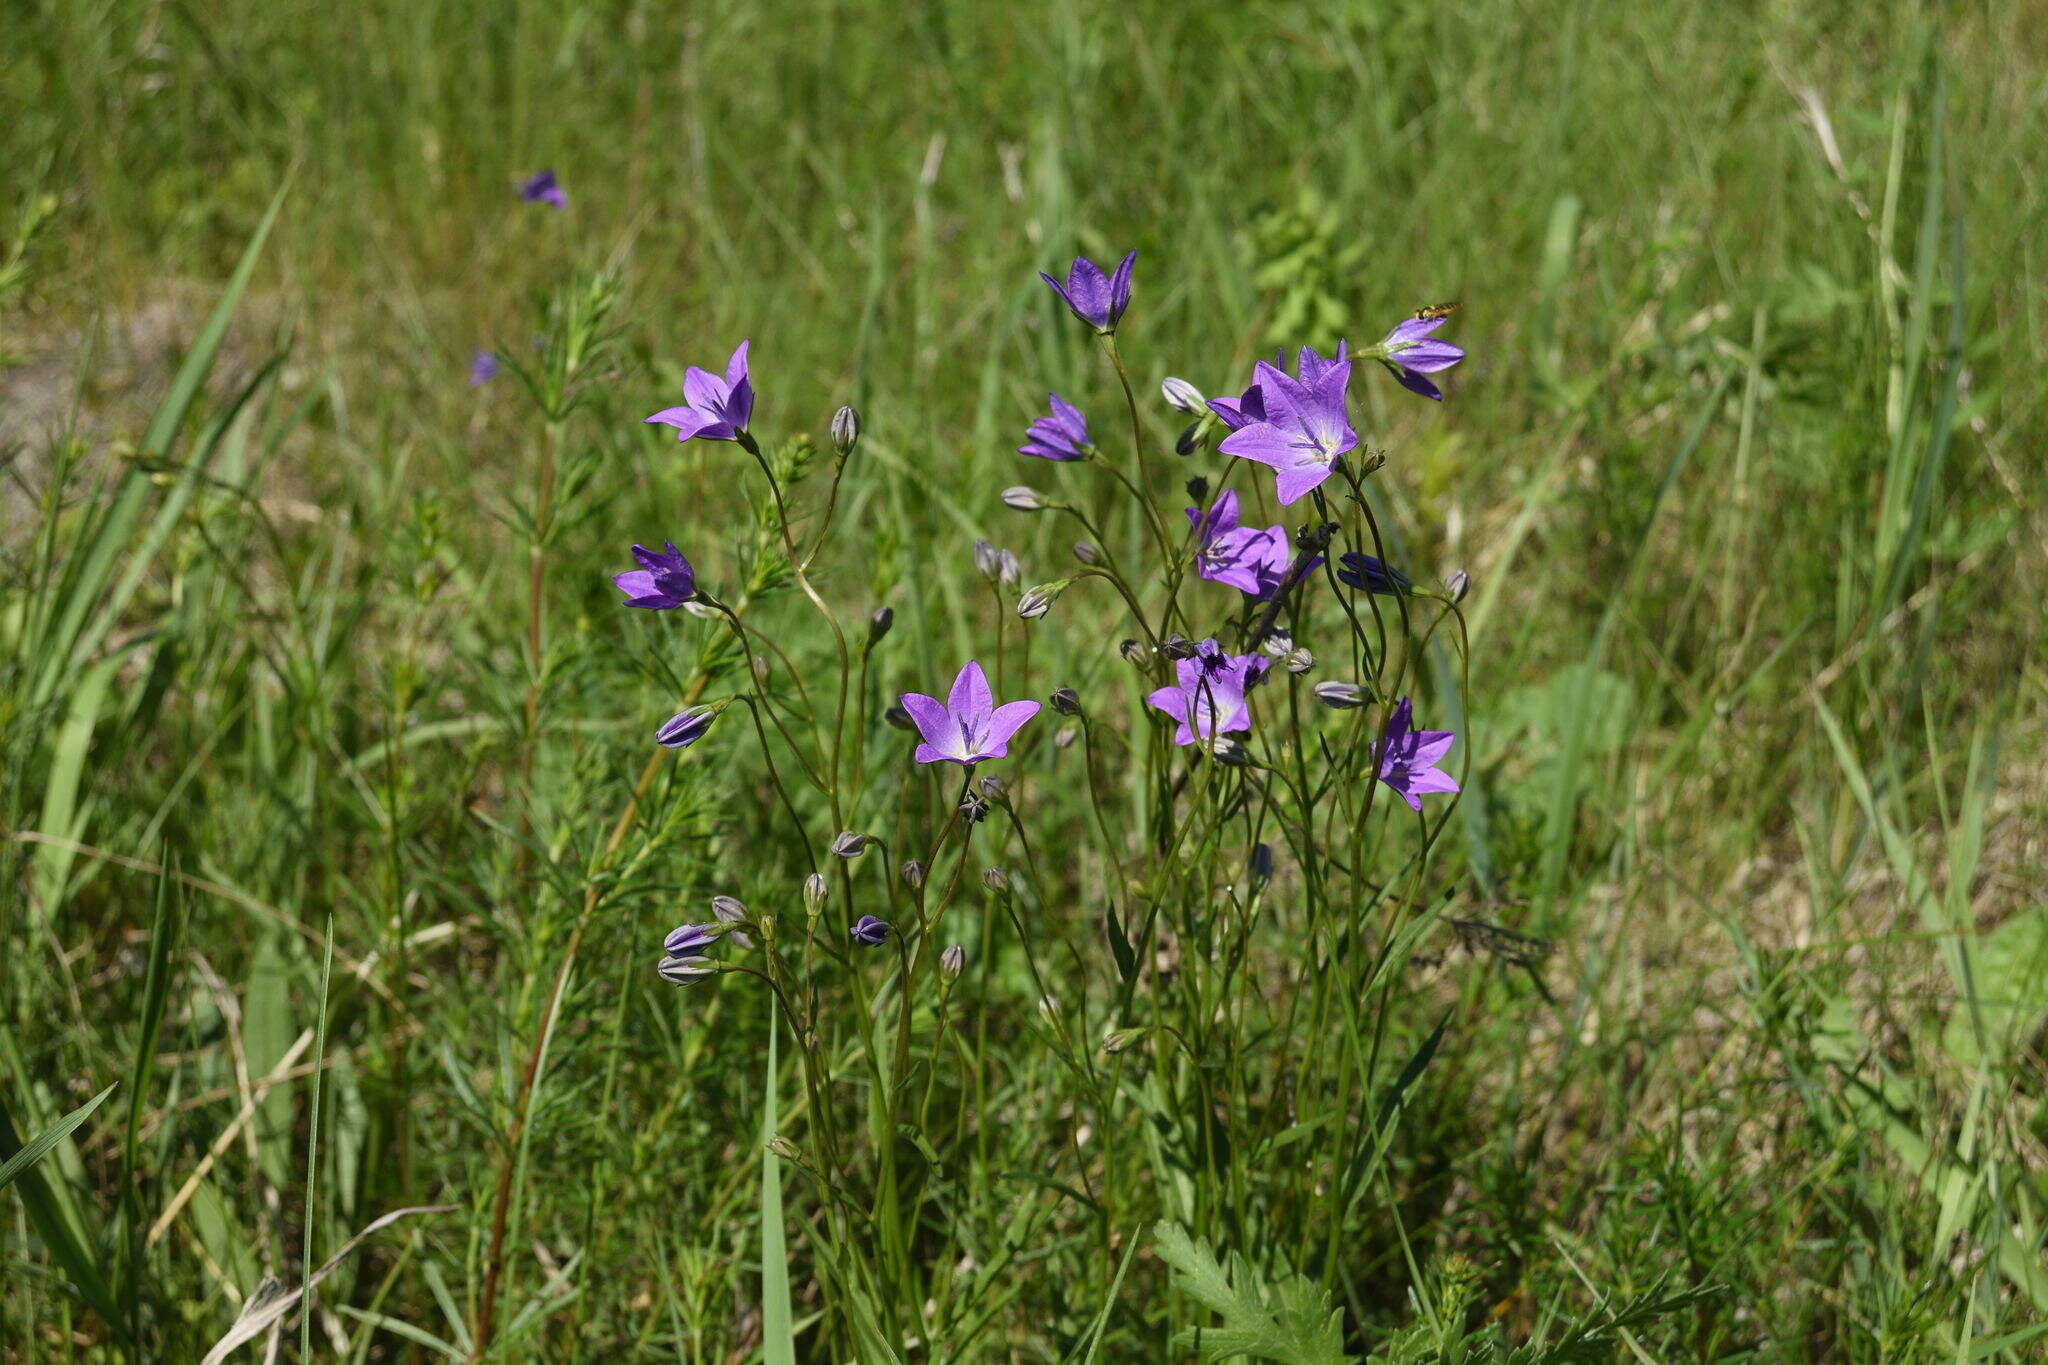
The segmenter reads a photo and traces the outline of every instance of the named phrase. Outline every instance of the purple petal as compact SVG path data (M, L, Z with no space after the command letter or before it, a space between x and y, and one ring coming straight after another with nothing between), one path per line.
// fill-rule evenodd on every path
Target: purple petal
M1188 692L1181 687L1161 687L1147 695L1147 703L1172 718L1181 721L1185 727L1189 697Z
M1456 739L1455 732L1436 732L1422 731L1413 733L1412 739L1414 743L1407 760L1411 768L1418 769L1438 766L1448 754Z
M715 416L729 395L729 387L724 380L699 367L691 366L686 372L684 383L684 392L691 407Z
M1109 323L1113 326L1127 309L1131 292L1131 280L1137 252L1134 248L1126 254L1117 267L1110 281Z
M1308 466L1281 469L1276 472L1276 494L1279 502L1284 506L1292 505L1327 480L1333 472L1333 464L1317 464Z
M1389 363L1388 367L1399 384L1411 391L1438 402L1442 401L1443 396L1437 385L1422 375L1408 370L1398 365Z
M641 606L646 600L659 598L653 573L645 570L623 572L613 576L614 585L629 599L623 604L630 606Z
M943 745L957 740L957 729L946 706L936 699L926 695L912 692L900 695L899 700L917 727L923 739L930 745ZM931 761L920 757L919 761Z
M1038 713L1041 708L1039 701L1021 700L996 707L990 715L984 749L993 757L1005 757L1007 743L1025 723Z
M1410 317L1395 325L1383 340L1383 345L1418 341L1431 335L1448 320L1447 315L1428 318Z
M1457 781L1447 773L1433 768L1413 773L1407 787L1407 791L1414 794L1435 793L1455 793L1461 790ZM1410 801L1416 808L1420 808L1420 801Z
M1408 370L1426 373L1434 373L1454 366L1465 358L1465 351L1452 343L1438 340L1430 340L1397 353L1393 358L1397 364Z
M748 354L750 347L750 339L743 339L731 354L725 370L725 381L729 389L733 388L749 377Z
M1225 438L1218 448L1223 453L1281 469L1291 468L1302 455L1291 435L1268 421L1245 427Z
M983 670L977 661L970 660L959 672L950 693L948 707L955 719L970 731L977 732L983 730L994 707L992 692Z

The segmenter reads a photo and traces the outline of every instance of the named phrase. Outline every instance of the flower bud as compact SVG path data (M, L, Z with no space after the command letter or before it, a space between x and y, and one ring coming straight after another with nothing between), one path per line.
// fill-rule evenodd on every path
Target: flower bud
M1270 844L1260 842L1253 847L1250 858L1250 872L1254 889L1261 889L1270 882L1273 870L1273 853Z
M735 897L728 895L717 895L712 898L711 906L715 919L724 923L744 923L747 917L747 912L743 903Z
M1186 380L1175 377L1168 377L1161 383L1161 393L1164 400L1170 407L1187 414L1199 416L1206 412L1206 400L1199 390Z
M851 454L859 439L861 426L858 411L850 405L839 407L832 420L830 430L834 448L842 459Z
M925 881L926 872L924 866L918 861L914 859L904 861L900 869L900 876L905 885L914 890L922 887Z
M989 804L986 799L977 794L970 793L962 799L957 809L960 817L971 824L981 823L986 819L989 811Z
M831 846L831 853L843 859L852 859L861 856L870 841L867 835L850 830L840 832Z
M981 777L976 784L977 789L982 796L992 801L998 801L1005 795L1006 785L1003 779L997 775L989 774Z
M1280 658L1295 647L1291 634L1284 629L1276 628L1267 634L1262 646L1263 652L1276 659Z
M1007 487L1001 495L1002 502L1012 510L1023 512L1034 512L1042 510L1047 506L1038 491L1027 486L1019 486Z
M1354 683L1336 680L1326 680L1315 685L1313 690L1318 699L1327 707L1334 709L1352 709L1364 704L1368 694L1364 688Z
M690 986L719 970L713 960L700 956L684 957L664 957L657 970L664 980L679 987Z
M888 724L897 729L907 731L917 731L915 723L907 711L900 703L893 703L884 710L883 717Z
M1446 593L1454 604L1462 602L1469 592L1470 581L1468 572L1461 569L1451 573L1445 580Z
M806 877L803 883L803 897L807 910L814 916L821 910L828 896L828 883L821 873L814 872Z
M1011 889L1010 875L1006 869L996 866L990 866L983 871L982 878L983 884L990 890L999 894L1006 894Z
M1193 455L1199 447L1201 434L1205 425L1205 420L1199 419L1187 427L1177 438L1175 444L1175 452L1184 457Z
M977 570L985 579L993 580L998 577L1000 567L999 552L991 542L978 538L973 544L972 550L974 563Z
M893 627L894 613L891 607L884 605L875 609L870 618L869 625L869 642L871 646L884 638Z
M1062 715L1075 716L1081 715L1081 709L1079 696L1075 688L1063 686L1055 689L1050 695L1049 700L1054 710Z
M785 1136L778 1134L769 1140L765 1145L767 1150L781 1159L803 1164L804 1159L800 1151L792 1141ZM842 411L851 411L849 408Z
M1126 639L1119 644L1119 652L1126 661L1136 666L1143 667L1148 662L1146 648L1136 639Z
M1315 659L1312 653L1304 648L1296 647L1279 656L1279 660L1289 673L1303 674L1313 669L1315 665Z
M1175 660L1183 660L1193 658L1197 649L1197 645L1178 633L1170 634L1160 646L1160 652Z
M1003 586L1014 588L1021 581L1021 569L1017 557L1010 551L1005 549L998 552L998 580Z
M1072 552L1075 559L1085 566L1094 566L1100 561L1100 552L1097 546L1090 541L1082 540L1075 543Z
M1208 492L1208 481L1203 476L1196 476L1186 480L1185 489L1190 499L1195 502L1200 503L1206 500Z
M1226 766L1237 767L1248 766L1251 762L1250 750L1244 744L1228 736L1223 736L1215 740L1211 748L1212 757L1218 762Z
M713 925L685 924L671 931L664 939L664 953L672 957L698 956L705 949L715 944L719 936Z
M886 942L892 930L890 923L872 915L862 915L850 928L850 935L857 944L869 947L878 947Z
M1126 1050L1151 1030L1146 1027L1135 1027L1111 1031L1106 1034L1102 1047L1104 1053L1110 1055L1118 1055Z
M1071 724L1061 727L1055 731L1053 738L1054 747L1058 750L1064 750L1070 748L1078 739L1081 732L1079 727Z
M771 660L766 655L755 655L750 660L750 668L757 679L764 682L768 679L772 670Z
M1017 605L1017 613L1020 618L1030 620L1044 616L1053 602L1071 585L1073 579L1058 579L1035 587L1024 594Z
M1047 994L1040 997L1037 1006L1040 1015L1050 1023L1057 1020L1060 1010L1060 1002L1057 996L1052 994Z
M965 962L965 951L963 946L957 943L948 946L941 954L939 962L941 973L949 981L957 978L962 972Z

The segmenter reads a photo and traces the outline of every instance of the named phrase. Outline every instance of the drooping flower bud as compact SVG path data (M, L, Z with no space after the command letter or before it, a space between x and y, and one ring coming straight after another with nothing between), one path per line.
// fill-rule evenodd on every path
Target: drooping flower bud
M1010 509L1022 512L1034 512L1042 510L1047 506L1038 491L1027 486L1018 485L1006 488L1001 495L1001 500Z
M859 857L864 851L870 841L869 836L850 830L840 832L831 846L831 852L836 856L848 860Z
M1081 709L1079 696L1075 688L1063 686L1055 689L1050 695L1049 701L1055 711L1063 715L1076 716L1081 715Z
M1185 486L1186 491L1190 499L1200 504L1206 500L1208 492L1208 481L1203 477L1198 475L1187 480Z
M1073 579L1060 579L1039 585L1026 592L1018 602L1017 613L1020 618L1030 620L1044 616L1053 602L1071 585Z
M1205 419L1199 419L1183 430L1175 441L1175 453L1184 457L1193 455L1199 447L1201 434L1206 424Z
M950 981L957 978L963 970L965 962L965 948L956 942L944 949L940 957L940 969L945 978Z
M859 439L861 428L860 418L856 409L849 405L838 408L831 422L831 437L835 450L842 459L851 454Z
M1003 797L1007 789L1006 784L1002 778L993 774L988 774L979 778L976 783L976 788L982 796L992 801L998 801Z
M1075 560L1086 566L1094 566L1100 561L1100 552L1098 547L1090 541L1083 540L1075 543L1072 550Z
M1125 639L1119 646L1119 653L1128 662L1136 666L1143 667L1148 663L1146 647L1134 639Z
M657 743L665 748L680 749L691 745L706 735L717 713L709 707L695 707L678 714L658 728L655 737Z
M917 727L907 711L900 703L893 703L884 710L883 717L887 724L900 730L915 732Z
M1470 581L1469 574L1461 569L1452 572L1445 580L1445 590L1452 603L1461 603L1469 593Z
M983 884L990 890L1000 894L1007 894L1011 885L1010 875L1006 869L998 866L990 866L983 871L982 878Z
M1135 1027L1111 1031L1106 1034L1102 1047L1104 1053L1110 1055L1118 1055L1126 1050L1151 1030L1145 1027Z
M900 876L905 885L914 890L920 888L924 885L926 874L923 864L916 859L904 861L900 870Z
M863 915L851 926L850 933L855 942L867 947L877 947L886 942L891 932L890 923L872 915Z
M679 957L697 955L716 942L719 935L714 925L685 924L671 931L664 939L664 951L667 955Z
M701 956L685 957L665 957L658 967L658 973L671 984L681 987L691 985L716 972L718 968L712 960Z
M715 919L721 923L732 924L746 923L748 913L743 903L736 898L728 895L720 895L712 897L711 906ZM753 940L748 934L736 930L728 933L728 937L735 947L742 949L753 947Z
M799 1148L786 1136L778 1134L765 1143L766 1149L781 1159L803 1164L804 1159Z
M1192 415L1200 416L1206 413L1206 400L1202 393L1186 380L1175 377L1168 377L1161 383L1161 393L1165 402L1174 409Z
M1315 685L1313 690L1318 699L1327 707L1334 709L1352 709L1363 705L1368 696L1366 689L1355 683L1336 680L1326 680Z
M885 637L893 627L894 613L891 607L885 605L876 608L869 618L869 645L877 643Z

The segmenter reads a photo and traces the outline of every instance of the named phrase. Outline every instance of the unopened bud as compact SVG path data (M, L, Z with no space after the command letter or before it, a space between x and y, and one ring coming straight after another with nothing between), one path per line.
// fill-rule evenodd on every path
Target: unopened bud
M1313 690L1318 699L1326 706L1332 709L1351 709L1363 705L1368 695L1364 688L1354 683L1336 680L1326 680L1315 685Z
M1078 739L1081 732L1079 727L1071 724L1061 727L1055 731L1053 738L1054 747L1058 750L1064 750L1070 748Z
M1276 628L1267 634L1262 646L1263 651L1276 660L1294 648L1294 640L1286 630Z
M1250 858L1250 873L1254 889L1262 888L1270 882L1273 869L1273 853L1270 844L1260 842L1253 847Z
M1111 1031L1105 1036L1102 1049L1107 1055L1119 1055L1143 1037L1150 1030L1144 1026Z
M989 804L986 799L977 794L970 793L963 798L957 808L959 816L971 824L981 823L986 819L989 811Z
M986 579L994 580L999 574L999 550L988 540L977 539L972 546L973 561L978 572Z
M816 915L822 908L828 896L828 885L824 875L814 872L806 877L803 884L803 897L807 908L812 915Z
M840 833L831 845L831 853L843 859L859 858L871 840L864 834L848 830Z
M1060 1007L1060 1001L1056 995L1047 994L1040 997L1037 1006L1039 1013L1049 1022L1055 1021L1059 1017Z
M715 919L722 923L737 924L746 922L748 915L745 905L736 898L728 895L721 895L712 897L711 908ZM747 949L753 947L753 941L749 935L739 931L732 931L726 937L739 949Z
M1126 661L1136 666L1143 667L1148 662L1146 648L1136 639L1126 639L1119 644L1119 652Z
M1050 695L1049 700L1054 710L1062 715L1075 716L1081 715L1081 709L1079 695L1075 689L1063 686L1055 689Z
M781 1159L802 1164L804 1159L799 1148L785 1136L778 1134L769 1140L765 1145L767 1150Z
M851 406L842 406L836 412L831 423L831 438L836 451L843 458L851 454L859 439L861 427L858 411Z
M1445 591L1453 604L1462 602L1469 592L1470 582L1469 574L1461 569L1451 573L1445 580Z
M1011 887L1010 875L1006 869L996 866L992 866L985 869L982 875L983 884L990 890L999 894L1006 894Z
M885 637L893 627L894 613L891 607L885 605L875 609L869 619L869 645L877 643Z
M1075 543L1072 552L1075 559L1085 566L1094 566L1100 561L1100 552L1097 546L1089 541L1083 540Z
M772 663L766 656L756 655L749 661L752 671L757 679L766 682L772 670Z
M963 946L957 943L948 946L941 954L939 963L942 974L949 981L957 978L963 970L965 963L965 951Z
M1159 648L1161 653L1174 660L1183 660L1193 658L1198 647L1185 637L1176 633L1169 635Z
M1020 599L1016 611L1020 618L1028 620L1040 618L1045 615L1051 605L1072 583L1072 579L1060 579L1039 585L1028 591Z
M998 552L998 580L1003 586L1014 588L1021 580L1021 569L1017 557L1010 551L1005 549Z
M1019 486L1007 487L1001 495L1002 502L1010 509L1023 512L1036 512L1044 509L1046 505L1038 491L1027 486Z
M1218 762L1227 766L1238 767L1248 766L1251 761L1250 751L1244 744L1225 735L1214 741L1211 750L1213 758Z
M1205 397L1192 384L1182 378L1168 377L1162 382L1161 393L1165 402L1174 409L1192 415L1202 415L1206 410Z
M981 795L992 801L1000 800L1006 792L1006 784L1002 778L993 774L981 776L975 785Z
M1184 457L1193 455L1199 447L1201 434L1206 423L1199 419L1187 427L1177 438L1175 444L1175 452Z
M922 887L925 881L926 873L923 864L913 859L903 862L900 871L901 880L910 888L914 890Z
M1208 492L1208 483L1205 477L1196 476L1186 480L1185 489L1190 499L1198 503L1206 499Z
M1308 649L1298 647L1290 650L1279 656L1279 661L1291 674L1302 674L1314 669L1316 659Z
M885 709L883 714L885 722L896 728L907 731L916 731L916 725L905 708L900 703L893 703Z

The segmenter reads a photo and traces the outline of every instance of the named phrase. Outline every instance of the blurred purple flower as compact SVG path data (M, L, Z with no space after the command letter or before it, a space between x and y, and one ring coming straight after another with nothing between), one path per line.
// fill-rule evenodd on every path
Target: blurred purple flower
M701 739L708 730L716 716L716 711L708 707L695 707L680 713L666 722L657 730L655 738L658 744L673 749L685 748Z
M1007 742L1041 708L1037 701L1018 701L996 706L983 670L977 661L969 661L958 673L947 703L919 693L904 693L900 699L925 741L918 745L913 756L920 763L944 761L967 765L1007 756Z
M1341 344L1335 358L1327 360L1305 347L1299 355L1299 380L1264 360L1255 364L1254 383L1263 416L1239 427L1218 447L1223 453L1265 464L1276 471L1276 492L1281 505L1291 505L1329 478L1338 457L1357 446L1357 436L1349 425L1344 406L1351 364Z
M535 174L523 183L519 193L522 201L546 203L558 211L566 207L566 196L558 181L555 170L545 169Z
M625 606L656 610L671 609L682 605L695 596L693 569L671 542L665 542L666 554L650 551L637 544L632 547L632 555L642 568L614 575L613 582L626 596Z
M1343 583L1355 589L1382 595L1395 595L1409 591L1412 586L1411 581L1398 570L1388 567L1377 557L1357 552L1349 552L1340 556L1336 577Z
M1051 416L1036 419L1027 430L1027 442L1018 450L1021 454L1049 460L1065 462L1085 459L1092 445L1090 434L1084 414L1054 393L1048 395Z
M1108 276L1088 258L1075 258L1064 285L1048 273L1041 272L1041 277L1062 299L1077 318L1102 333L1112 332L1129 304L1131 275L1137 253L1134 249L1124 257L1112 275Z
M855 942L867 947L878 947L885 943L891 932L891 924L873 915L862 915L851 927L850 933Z
M723 379L694 365L687 370L684 385L687 406L669 408L643 419L646 423L667 425L677 429L679 443L693 438L734 441L749 426L755 397L749 376L748 357L750 341L743 340L729 358Z
M469 383L471 387L481 386L496 378L500 372L500 363L494 354L487 350L479 348L474 351L469 371Z
M1257 656L1227 656L1213 638L1196 647L1195 657L1176 661L1176 684L1155 690L1147 698L1147 703L1180 723L1175 735L1175 744L1184 746L1198 743L1210 748L1225 732L1250 730L1251 724L1245 693L1268 669L1270 662Z
M1386 355L1382 362L1404 388L1436 401L1442 401L1442 392L1426 375L1449 369L1464 359L1466 353L1454 344L1434 338L1432 334L1448 319L1446 315L1432 309L1398 323L1379 344Z
M1412 731L1412 708L1410 698L1403 697L1396 705L1388 722L1378 775L1380 781L1396 792L1417 812L1421 811L1421 795L1429 793L1457 793L1460 789L1458 782L1437 767L1455 741L1455 732Z

